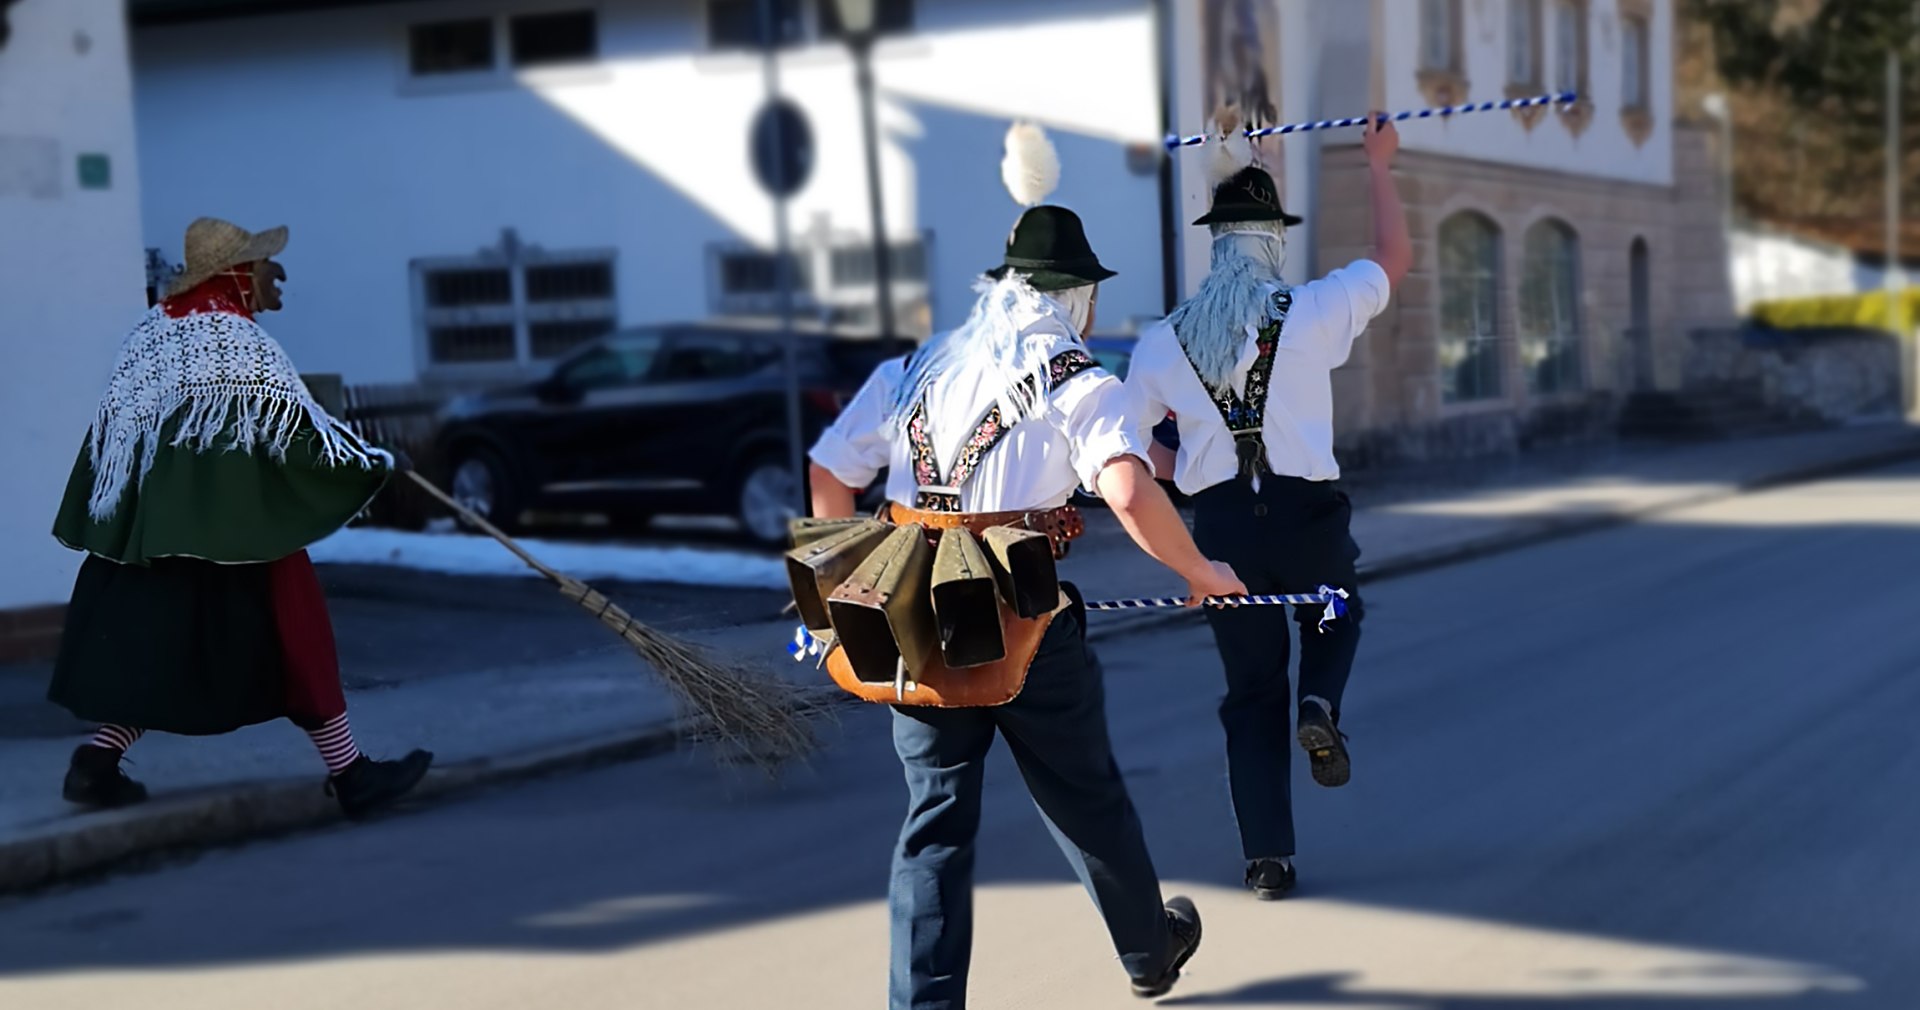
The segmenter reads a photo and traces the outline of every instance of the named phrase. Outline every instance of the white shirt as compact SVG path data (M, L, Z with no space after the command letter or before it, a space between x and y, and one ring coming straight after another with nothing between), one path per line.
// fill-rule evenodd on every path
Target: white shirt
M1391 282L1379 264L1363 258L1325 277L1291 289L1292 303L1276 346L1262 430L1271 472L1320 482L1339 478L1339 469L1333 451L1331 371L1347 361L1353 342L1387 305ZM1235 477L1240 470L1233 437L1185 353L1172 326L1164 320L1142 331L1134 351L1126 384L1136 398L1144 438L1170 411L1175 414L1180 441L1173 482L1189 496ZM1249 331L1234 381L1241 391L1255 355L1255 336Z
M1138 419L1127 411L1134 400L1118 379L1097 366L1073 376L1051 391L1043 415L1018 423L980 462L960 491L963 512L1034 511L1065 505L1077 486L1093 492L1096 475L1112 460L1131 455L1148 462L1148 441L1140 437ZM905 372L905 357L882 364L812 449L810 458L850 488L866 488L883 467L890 468L886 492L890 500L912 507L918 490L903 418L897 427L886 417ZM969 365L941 378L927 393L929 437L943 481L963 446L996 399L1001 380L983 366ZM1052 355L1081 345L1062 338Z

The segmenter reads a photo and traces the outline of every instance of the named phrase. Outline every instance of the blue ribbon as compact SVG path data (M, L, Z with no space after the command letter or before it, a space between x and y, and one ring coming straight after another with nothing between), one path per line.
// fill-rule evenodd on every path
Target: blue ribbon
M1323 584L1318 587L1317 592L1327 597L1327 603L1318 624L1318 632L1325 633L1328 623L1347 616L1348 608L1346 601L1348 594L1345 590Z
M787 646L787 650L796 662L804 662L807 658L822 656L827 650L827 642L813 634L803 625L796 628L793 638Z

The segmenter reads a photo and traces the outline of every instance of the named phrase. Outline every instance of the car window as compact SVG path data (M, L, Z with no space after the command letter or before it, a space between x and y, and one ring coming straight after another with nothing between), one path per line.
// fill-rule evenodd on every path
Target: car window
M653 369L662 341L656 333L613 337L562 367L558 379L568 388L580 392L637 384L646 380Z
M741 338L706 334L681 334L667 350L658 378L663 381L693 381L731 379L751 375L780 358L779 349Z

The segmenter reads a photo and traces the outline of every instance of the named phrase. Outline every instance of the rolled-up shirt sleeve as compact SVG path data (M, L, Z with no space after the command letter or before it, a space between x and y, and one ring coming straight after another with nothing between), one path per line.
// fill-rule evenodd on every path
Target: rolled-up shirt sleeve
M1280 337L1280 344L1311 354L1333 368L1343 364L1349 356L1354 341L1386 306L1391 293L1391 283L1382 267L1370 259L1360 259L1319 279L1292 289L1293 302Z
M906 358L900 358L881 364L836 419L823 433L809 453L809 458L848 487L858 489L867 487L890 461L893 430L887 415L904 374Z
M1140 395L1107 372L1098 368L1070 379L1052 397L1059 426L1071 447L1072 465L1083 489L1097 495L1096 479L1101 471L1113 460L1128 456L1136 457L1152 472L1148 437L1141 423Z

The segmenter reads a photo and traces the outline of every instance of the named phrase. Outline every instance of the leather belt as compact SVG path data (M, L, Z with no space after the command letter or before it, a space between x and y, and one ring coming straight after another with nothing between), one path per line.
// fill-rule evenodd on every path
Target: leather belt
M1046 534L1052 543L1056 560L1064 558L1068 554L1069 542L1084 534L1084 521L1077 508L1068 505L1046 510L993 512L947 512L920 510L897 503L889 503L889 518L896 525L920 524L930 530L964 527L977 535L988 529L998 527L1013 527L1038 531Z

